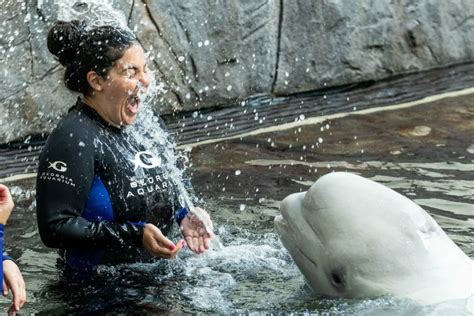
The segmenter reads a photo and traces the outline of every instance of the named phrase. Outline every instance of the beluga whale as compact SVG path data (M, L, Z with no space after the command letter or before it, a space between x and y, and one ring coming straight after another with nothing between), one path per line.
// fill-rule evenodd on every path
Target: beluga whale
M383 185L356 175L344 172L333 172L318 179L307 192L291 194L282 201L280 207L281 214L275 217L275 228L283 244L315 293L326 296L349 298L371 298L387 295L402 299L409 299L423 305L430 305L452 300L467 299L471 301L474 295L474 263L447 235L427 212L411 200Z

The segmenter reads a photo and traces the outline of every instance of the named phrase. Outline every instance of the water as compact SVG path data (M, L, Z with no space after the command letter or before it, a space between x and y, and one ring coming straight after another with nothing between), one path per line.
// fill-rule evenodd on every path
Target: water
M125 265L116 267L101 267L99 275L94 285L61 284L56 263L57 255L55 250L46 248L41 243L36 226L33 181L26 182L9 184L17 206L7 227L6 250L17 259L27 285L28 301L24 311L44 314L61 313L89 313L94 311L106 314L129 313L159 313L163 312L180 313L246 313L251 314L287 312L308 314L421 315L463 314L465 308L457 302L430 307L421 307L407 301L386 297L362 300L330 299L315 296L306 284L301 274L280 242L273 229L273 218L278 212L278 201L271 201L261 204L246 201L246 208L239 210L240 201L221 200L217 197L208 201L207 206L212 212L216 236L221 240L223 247L215 247L203 255L197 255L187 250L182 251L174 261L160 260L154 263ZM471 227L465 222L471 219L469 215L448 216L444 215L446 227L441 220L441 225L466 253L473 257ZM6 310L9 302L1 300L0 310ZM385 184L397 186L397 180ZM447 199L445 195L437 195L441 199ZM451 229L454 222L457 229ZM176 229L175 238L180 233Z
M149 88L145 90L139 83L139 91L143 91L139 95L142 103L136 124L126 128L130 138L133 138L135 143L143 144L146 150L153 153L158 157L165 157L160 166L164 172L164 176L171 181L178 196L181 206L185 207L203 223L207 232L212 235L213 229L209 216L203 209L194 206L198 199L193 194L189 192L190 188L186 186L187 177L185 173L186 162L189 160L185 153L176 151L176 145L173 139L160 123L160 119L153 111L150 105L155 97L162 92L162 86L156 84L155 77L151 71L151 80Z
M10 184L16 207L7 227L5 246L7 252L16 258L27 284L28 302L24 309L25 313L56 314L89 314L96 311L102 314L133 313L214 313L222 314L241 313L252 314L271 313L391 315L467 314L462 303L455 302L429 307L418 306L408 301L385 297L361 300L331 299L314 296L273 230L273 218L278 212L278 201L267 200L262 204L242 199L226 200L217 193L206 201L207 209L211 210L217 241L209 252L198 256L186 249L174 261L159 260L148 264L134 264L115 267L101 267L96 283L87 285L63 284L56 266L56 250L47 248L41 243L36 224L33 180ZM455 242L470 256L474 257L472 223L472 182L468 179L450 179L464 168L471 171L473 166L455 165L398 165L377 161L361 165L345 162L343 157L336 157L334 162L311 163L310 168L335 168L342 163L345 168L364 175L402 192L427 208ZM140 137L148 149L164 148L165 164L184 205L192 209L200 201L185 187L183 169L175 168L179 161L188 158L176 154L170 135L157 126L158 119L146 105L140 111L139 122L129 131L133 137ZM78 5L71 8L68 1L58 1L60 8L59 18L67 19L86 17L95 25L116 23L126 25L124 16L112 8L113 2L104 1L101 8L90 1L82 1L90 6ZM153 84L144 102L160 91L160 84ZM0 310L7 310L10 301L0 300ZM269 165L268 161L249 161L248 165ZM399 167L404 176L387 173ZM292 161L287 164L293 166L301 165L302 161ZM176 228L172 239L177 239L180 233ZM281 160L274 163L280 165L286 163ZM432 181L439 176L444 181ZM199 189L205 183L195 183ZM92 17L90 12L100 12ZM323 137L317 140L323 144ZM312 184L303 181L302 185Z

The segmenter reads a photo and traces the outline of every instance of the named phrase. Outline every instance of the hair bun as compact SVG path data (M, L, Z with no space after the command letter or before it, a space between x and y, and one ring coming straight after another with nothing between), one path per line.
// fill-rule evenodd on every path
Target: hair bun
M77 49L86 32L85 27L86 25L84 21L73 20L72 22L60 21L56 22L54 26L49 31L47 39L47 45L50 52L58 57L60 63L65 66L72 63L77 52Z

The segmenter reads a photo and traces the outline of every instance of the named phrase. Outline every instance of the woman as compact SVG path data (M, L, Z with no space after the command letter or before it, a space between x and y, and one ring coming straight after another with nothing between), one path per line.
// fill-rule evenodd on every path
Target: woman
M26 300L25 284L21 273L18 267L15 263L9 256L3 255L3 263L0 267L0 284L2 284L2 295L7 296L9 291L11 291L13 296L13 303L10 309L10 312L15 312L20 310ZM3 250L4 227L13 209L14 205L9 189L4 185L0 184L0 254Z
M187 212L186 208L179 208L174 182L165 171L162 163L165 159L133 137L127 131L127 126L135 122L140 106L140 94L148 87L150 80L144 53L133 34L115 27L103 26L87 31L83 22L57 22L48 33L48 48L66 68L64 79L67 88L82 95L50 135L40 157L37 182L37 214L40 236L47 246L63 249L63 255L67 268L76 273L89 275L98 264L110 264L141 261L152 256L169 259L174 257L186 243L191 250L199 254L209 248L212 232L207 232L202 222ZM182 240L175 244L165 236L171 226L173 217L181 227L186 241Z

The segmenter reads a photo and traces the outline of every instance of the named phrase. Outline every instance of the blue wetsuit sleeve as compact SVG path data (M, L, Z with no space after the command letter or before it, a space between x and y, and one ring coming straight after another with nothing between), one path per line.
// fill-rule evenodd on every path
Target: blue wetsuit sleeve
M177 212L175 216L177 224L180 225L181 225L182 220L185 218L188 213L189 212L187 208L183 207L181 207Z
M90 132L90 128L78 127L63 121L63 125L59 125L57 129L50 135L40 156L36 186L37 218L40 236L45 245L49 247L69 249L89 249L108 247L120 247L128 244L141 245L143 236L143 225L129 222L101 221L90 221L81 216L85 208L94 178L94 164L95 154L93 136Z

